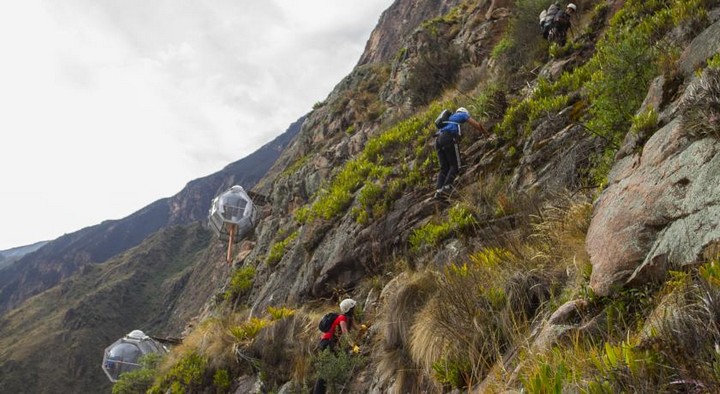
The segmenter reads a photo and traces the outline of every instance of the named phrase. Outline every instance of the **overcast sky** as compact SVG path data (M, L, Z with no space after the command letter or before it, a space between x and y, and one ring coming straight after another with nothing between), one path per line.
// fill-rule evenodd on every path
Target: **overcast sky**
M324 100L335 85L352 70L382 12L392 4L392 0L44 0L0 1L0 136L0 250L56 238L108 219L120 219L158 199L176 194L188 181L214 173L233 161L241 159L286 130L289 125L310 110L314 103Z

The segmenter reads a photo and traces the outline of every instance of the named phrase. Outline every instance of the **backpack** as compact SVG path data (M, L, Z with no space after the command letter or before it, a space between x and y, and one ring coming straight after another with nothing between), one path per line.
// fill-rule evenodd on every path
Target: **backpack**
M319 323L319 329L320 331L325 333L329 331L333 323L339 315L338 313L333 312L329 312L323 316Z
M444 109L440 114L434 121L436 128L440 129L443 128L448 121L453 112L447 109Z
M554 3L546 10L542 11L539 17L540 21L540 25L542 29L546 29L553 22L556 15L561 9L558 3Z

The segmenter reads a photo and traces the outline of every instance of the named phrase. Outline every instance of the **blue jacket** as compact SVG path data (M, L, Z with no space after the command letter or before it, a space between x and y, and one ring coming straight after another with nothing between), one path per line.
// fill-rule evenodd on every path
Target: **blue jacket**
M460 124L464 123L470 118L469 114L462 112L455 112L450 116L448 122L438 131L441 133L445 133L445 132L453 134L459 136L461 132L460 129Z

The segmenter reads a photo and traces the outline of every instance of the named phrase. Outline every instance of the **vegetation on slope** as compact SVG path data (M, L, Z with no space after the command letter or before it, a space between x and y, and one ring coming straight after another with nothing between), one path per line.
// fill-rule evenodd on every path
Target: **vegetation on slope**
M412 253L430 257L452 239L469 249L469 258L438 267L428 264L420 267L395 260L385 261L388 271L403 271L392 278L370 278L356 296L367 296L372 289L386 288L384 302L374 314L374 333L366 342L378 371L395 376L379 376L380 381L394 381L398 390L438 392L481 385L490 392L513 388L533 393L576 391L599 393L630 392L716 391L720 389L720 359L714 345L720 341L720 272L718 256L707 256L707 263L675 273L664 283L626 290L610 297L596 297L588 288L590 265L584 247L594 194L575 193L543 201L512 195L500 173L495 188L489 179L483 193L461 193L461 201L416 227L409 240ZM586 14L586 27L604 32L596 44L590 40L597 31L582 32L567 48L549 48L553 56L567 56L589 46L584 59L554 80L538 78L529 94L504 82L489 83L466 97L434 101L369 139L360 154L347 161L295 217L295 221L279 234L264 263L274 264L281 260L289 243L296 241L297 228L315 220L332 221L350 216L359 224L366 225L388 214L398 196L424 186L437 164L427 142L433 130L432 121L442 107L462 105L472 107L474 113L496 114L498 122L492 131L508 145L519 147L538 121L571 106L573 119L603 143L603 150L585 171L588 185L603 186L620 142L628 130L654 130L658 114L637 112L653 77L662 72L673 78L678 42L668 39L670 31L696 32L707 23L707 8L718 4L712 1L628 0L612 16L609 3L600 2ZM307 308L277 317L272 311L250 315L248 309L235 310L233 301L244 296L240 289L226 296L214 319L206 320L162 366L151 392L195 392L212 385L219 392L228 392L227 377L258 376L271 391L291 380L299 390L310 386L316 370L311 363L320 313ZM518 18L492 54L506 67L506 80L525 75L544 54L523 51L537 11L548 1L516 1ZM492 110L503 106L501 97L510 97L508 109L499 115ZM549 319L556 322L554 334L542 331ZM533 15L532 25L519 22ZM546 335L558 342L542 342Z

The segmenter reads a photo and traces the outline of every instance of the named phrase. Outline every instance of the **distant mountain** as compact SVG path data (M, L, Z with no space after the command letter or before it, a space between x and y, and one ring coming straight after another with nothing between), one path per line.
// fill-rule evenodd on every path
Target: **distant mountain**
M49 242L47 241L41 241L30 245L22 246L0 251L0 270L18 260L24 256L37 250Z
M0 318L0 390L5 393L110 393L111 384L100 367L103 349L133 329L140 329L151 335L165 338L178 336L187 322L202 306L214 292L229 268L224 261L207 252L213 238L212 233L199 223L167 227L150 236L139 246L101 264L89 264L60 284L31 298Z
M249 190L260 180L299 131L305 119L304 115L289 126L285 132L246 157L230 164L214 174L191 181L175 196L161 199L120 220L109 220L60 237L43 245L34 252L26 254L3 269L0 275L0 315L17 306L25 300L54 286L75 273L84 266L103 262L139 244L150 235L165 227L205 220L212 198L221 191L237 183Z

